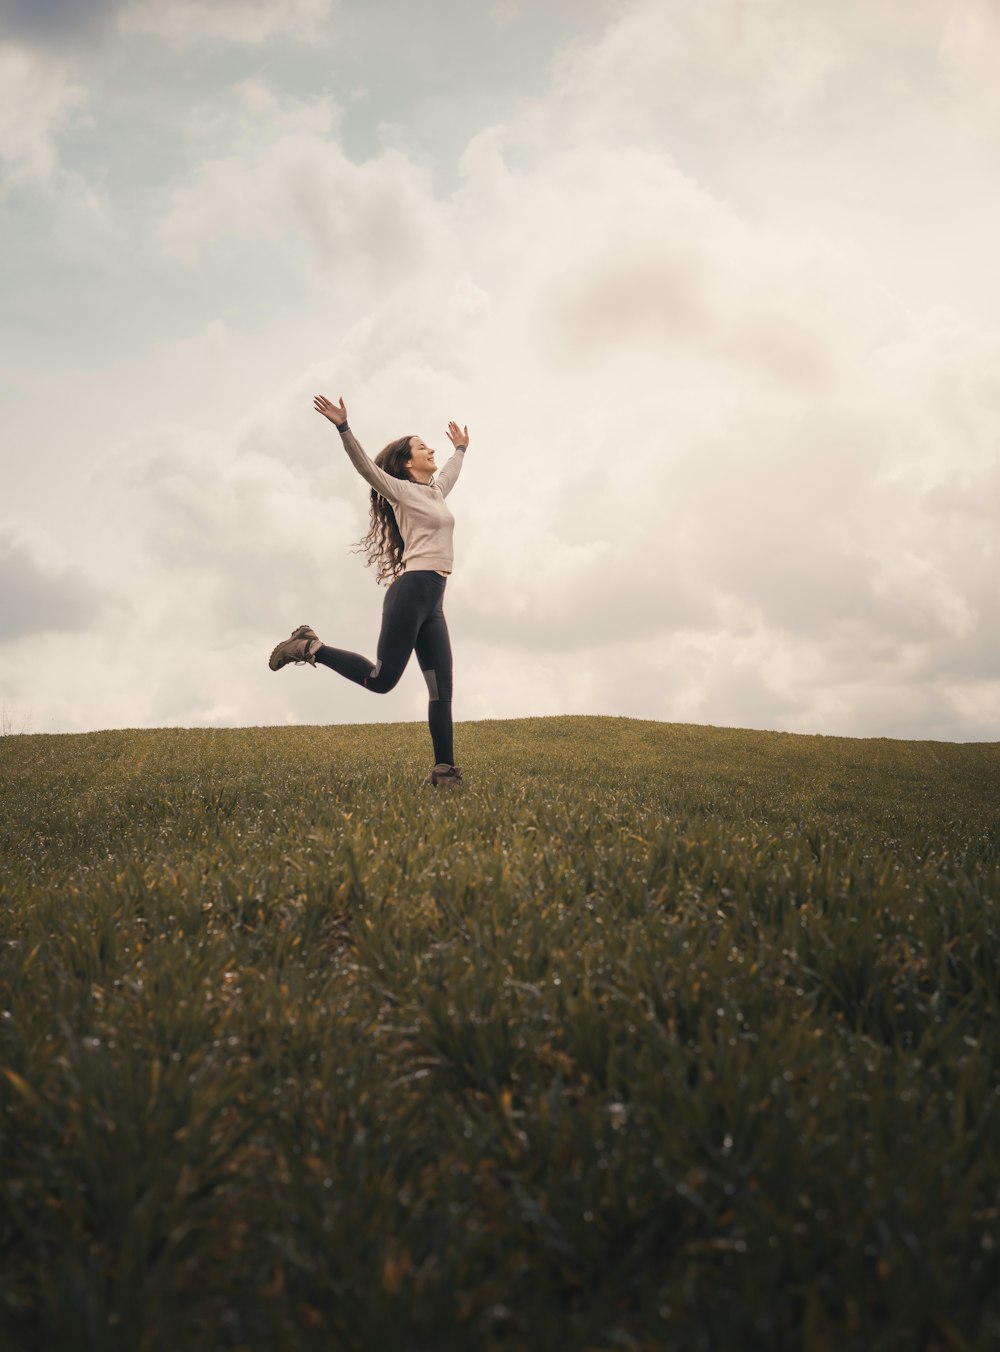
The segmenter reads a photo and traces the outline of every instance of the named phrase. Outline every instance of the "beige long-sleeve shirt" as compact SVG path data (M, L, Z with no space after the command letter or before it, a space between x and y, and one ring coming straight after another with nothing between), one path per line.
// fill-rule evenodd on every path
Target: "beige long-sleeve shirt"
M433 570L450 573L453 566L453 540L454 518L445 501L458 478L463 462L465 447L461 445L427 485L386 475L367 455L348 426L344 424L339 428L345 450L357 470L375 490L391 504L404 542L403 571Z

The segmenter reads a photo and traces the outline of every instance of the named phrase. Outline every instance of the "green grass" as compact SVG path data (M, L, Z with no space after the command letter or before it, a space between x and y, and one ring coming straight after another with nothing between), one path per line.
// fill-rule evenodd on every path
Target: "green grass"
M466 785L438 795L415 787L427 768L426 729L416 726L104 732L0 739L3 934L0 955L0 1345L44 1349L524 1349L988 1349L1000 1344L1000 746L834 739L594 718L468 723L457 729Z

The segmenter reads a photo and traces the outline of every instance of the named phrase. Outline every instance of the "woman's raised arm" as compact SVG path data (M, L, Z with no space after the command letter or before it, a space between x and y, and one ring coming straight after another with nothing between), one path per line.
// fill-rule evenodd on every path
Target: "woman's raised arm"
M314 399L314 408L336 426L341 435L343 445L350 459L360 474L375 490L389 501L395 503L399 498L401 481L384 473L367 455L354 436L348 424L346 407L342 396L336 405L324 396L318 394Z
M448 423L447 434L455 449L454 453L435 477L435 482L444 496L448 495L454 486L463 465L465 452L469 442L468 426L461 427L453 420Z

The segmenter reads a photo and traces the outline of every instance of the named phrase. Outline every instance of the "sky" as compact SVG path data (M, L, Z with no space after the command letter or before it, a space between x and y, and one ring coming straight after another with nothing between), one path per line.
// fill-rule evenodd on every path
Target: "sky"
M973 741L1000 740L1000 84L1000 2L988 0L423 0L0 0L0 732L70 732L115 727L346 723L423 718L427 693L414 663L392 695L376 697L323 669L267 670L270 648L304 622L329 643L374 656L383 592L352 547L366 531L368 494L311 398L344 396L353 429L371 456L399 435L418 433L446 459L448 420L469 424L471 445L454 495L456 559L445 602L455 656L455 720L583 713L823 734Z

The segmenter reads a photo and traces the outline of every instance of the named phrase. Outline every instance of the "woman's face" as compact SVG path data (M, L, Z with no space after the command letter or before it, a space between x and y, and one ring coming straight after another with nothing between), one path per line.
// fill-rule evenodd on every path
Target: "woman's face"
M436 471L435 452L433 448L428 447L420 437L416 436L410 438L410 458L406 463L406 467L412 478L419 482L427 482Z

